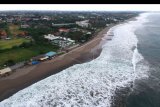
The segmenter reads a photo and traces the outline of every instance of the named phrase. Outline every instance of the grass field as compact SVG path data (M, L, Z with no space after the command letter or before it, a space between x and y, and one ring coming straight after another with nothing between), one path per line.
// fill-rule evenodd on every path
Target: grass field
M23 38L13 38L15 39L7 40L0 40L0 50L12 48L14 46L18 46L24 42L29 42L30 40Z
M53 46L49 44L41 44L41 42L38 46L38 44L33 44L29 46L31 47L25 47L27 48L22 47L12 48L14 46L18 46L25 42L27 42L31 41L31 40L23 38L16 38L16 35L23 32L24 31L19 30L19 26L18 25L10 24L8 26L9 33L9 37L10 35L12 39L10 40L0 40L0 69L3 68L4 68L4 63L9 61L11 60L15 63L23 61L28 60L34 56L35 56L46 53L50 51L55 51L59 48L54 46Z
M8 27L10 32L12 36L16 36L18 34L22 33L24 31L19 30L20 27L18 25L10 24L9 23L9 27Z
M0 53L0 69L3 68L4 63L9 60L13 60L15 63L18 62L30 59L31 57L36 56L40 54L46 53L46 52L50 51L54 51L58 50L54 47L52 46L48 46L40 45L42 46L36 45L33 46L28 48L23 48L11 49L7 51Z

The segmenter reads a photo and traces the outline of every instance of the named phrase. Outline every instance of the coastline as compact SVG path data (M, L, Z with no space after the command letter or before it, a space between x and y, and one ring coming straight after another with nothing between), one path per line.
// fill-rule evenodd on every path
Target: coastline
M131 84L127 87L123 87L117 88L115 91L115 95L114 93L113 99L111 103L111 107L126 107L127 105L127 101L128 95L129 97L131 93L132 95L133 89L133 84ZM135 16L137 17L130 18L130 19L125 21L124 23L126 23L132 21L137 21L137 19L136 18L140 16Z
M82 63L87 62L99 56L101 52L103 43L101 43L102 39L111 27L124 23L126 23L127 20L123 20L125 21L116 24L112 24L109 26L105 28L97 34L94 38L80 46L76 48L65 54L59 56L51 60L44 62L40 63L40 64L28 67L24 67L16 70L19 72L16 72L9 76L0 80L0 84L1 88L0 89L0 93L4 93L0 95L0 101L1 101L9 97L20 90L25 88L49 76L57 73L75 64L79 64ZM131 19L127 19L129 20L133 19L132 17Z

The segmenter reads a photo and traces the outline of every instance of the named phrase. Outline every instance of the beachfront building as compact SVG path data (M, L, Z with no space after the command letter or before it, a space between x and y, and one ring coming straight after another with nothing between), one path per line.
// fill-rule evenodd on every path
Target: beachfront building
M76 21L75 23L80 26L83 27L88 27L89 25L89 20L86 20L82 21Z
M39 61L40 59L45 57L45 55L43 54L41 55L39 55L31 58L31 61Z
M0 72L0 76L3 76L7 74L10 74L12 70L10 69L12 68L6 67L8 68L1 69Z
M51 51L47 53L44 55L47 57L52 57L56 55L58 53Z
M52 43L61 47L64 48L68 46L70 46L76 43L75 42L75 41L70 39L69 37L68 39L64 38L63 39L61 38L59 39L55 39L57 40L52 41Z
M34 57L33 56L31 60L32 62L37 61L44 61L56 55L58 53L51 51L45 54L39 55Z
M69 46L73 44L75 44L75 40L73 40L69 38L59 36L55 36L51 34L47 34L49 35L44 35L44 38L49 40L50 42L51 40L51 43L59 46L64 48L65 47Z

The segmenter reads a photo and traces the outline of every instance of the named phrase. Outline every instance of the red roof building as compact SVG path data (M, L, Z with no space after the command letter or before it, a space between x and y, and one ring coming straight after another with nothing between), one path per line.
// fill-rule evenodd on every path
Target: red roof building
M0 36L7 36L7 33L6 32L1 30L0 32Z
M7 34L4 30L0 30L0 39L6 39L7 38Z

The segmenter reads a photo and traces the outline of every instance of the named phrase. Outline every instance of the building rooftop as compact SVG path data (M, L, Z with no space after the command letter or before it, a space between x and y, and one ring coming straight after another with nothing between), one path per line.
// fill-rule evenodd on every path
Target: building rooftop
M60 32L69 32L69 29L64 28L60 28L59 31Z
M56 52L51 51L47 53L44 55L50 57L56 55Z
M4 75L3 74L11 72L11 69L8 67L0 70L0 75Z

